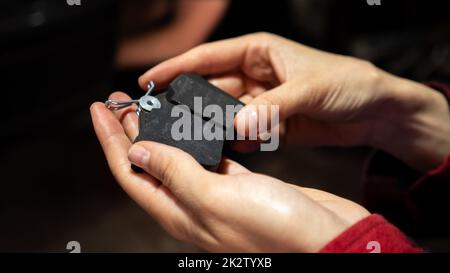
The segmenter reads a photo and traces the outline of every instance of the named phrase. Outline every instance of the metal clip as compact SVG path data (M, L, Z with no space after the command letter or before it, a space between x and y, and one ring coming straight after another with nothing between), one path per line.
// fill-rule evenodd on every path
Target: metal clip
M151 111L153 109L159 109L161 108L161 104L159 100L155 97L150 95L151 94L155 87L155 85L153 81L149 81L146 94L139 99L135 99L126 101L118 101L108 100L105 102L105 106L109 109L115 111L128 107L134 104L138 104L138 108L136 112L139 116L140 111L143 109L147 111Z

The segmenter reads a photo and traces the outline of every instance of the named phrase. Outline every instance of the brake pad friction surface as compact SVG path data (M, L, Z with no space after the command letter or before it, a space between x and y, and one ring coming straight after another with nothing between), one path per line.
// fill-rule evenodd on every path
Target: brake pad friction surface
M166 99L167 92L158 94L156 97L161 101L161 109L154 109L150 112L146 111L141 111L139 118L139 135L136 137L135 142L144 141L153 141L176 147L188 153L202 165L206 168L214 171L219 165L221 160L224 141L222 140L195 140L191 138L190 140L175 140L172 135L172 125L180 118L171 116L172 109L177 106ZM191 119L191 126L190 131L194 134L194 115L185 108L179 106L179 109L184 112L182 114ZM203 128L205 121L200 118Z
M170 83L169 87L164 91L155 96L161 103L161 108L155 108L150 111L141 110L139 114L139 133L134 142L145 141L153 141L176 147L188 153L202 165L209 170L216 170L221 161L225 141L227 132L233 130L233 121L227 128L226 123L226 116L227 106L240 107L244 106L241 102L210 83L198 75L186 73L180 75ZM190 119L190 138L184 139L174 138L173 134L182 133L178 132L173 132L174 123L178 122L181 117ZM203 135L203 128L205 128L205 123L214 122L216 130L220 129L219 133L220 139L215 138L211 140L205 139ZM215 105L219 106L223 114L222 119L219 118L221 125L214 116L214 118L204 117L203 110L209 105ZM201 131L201 140L194 139L196 129ZM201 98L202 104L200 108L195 106L195 98ZM177 115L172 115L173 108L178 106ZM201 123L201 129L195 126Z
M227 124L225 123L227 106L242 107L245 105L235 98L210 83L200 76L188 73L184 73L171 82L168 89L168 100L172 101L178 104L186 105L197 115L203 116L202 111L209 105L218 105L222 110L223 116L220 118L222 127L233 127L233 123ZM195 107L195 102L194 98L202 98L202 103L201 107Z

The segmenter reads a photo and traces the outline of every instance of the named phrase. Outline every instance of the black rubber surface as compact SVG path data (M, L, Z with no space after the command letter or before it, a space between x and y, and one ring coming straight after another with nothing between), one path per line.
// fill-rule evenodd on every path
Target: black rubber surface
M218 139L206 140L202 133L200 139L194 137L194 133L198 133L199 127L195 128L195 123L202 124L202 130L207 122L211 124L217 120L204 117L201 109L194 109L194 97L202 98L202 109L209 105L217 105L222 109L223 119L218 120L225 121L226 106L229 105L235 106L242 105L239 101L227 94L223 91L215 87L199 76L191 74L182 74L174 80L166 91L159 93L156 97L161 101L161 108L150 111L142 110L139 116L139 134L134 142L143 141L154 141L176 147L188 153L207 169L216 170L221 160L225 137L224 135L226 127L224 123L219 124L215 123L215 128L220 130L219 133L222 137ZM190 118L190 138L174 139L172 132L174 123L180 120L181 115ZM178 107L179 115L172 115L172 111L174 107ZM178 129L181 127L177 126L174 128ZM139 171L134 166L134 170ZM186 130L189 128L182 128Z

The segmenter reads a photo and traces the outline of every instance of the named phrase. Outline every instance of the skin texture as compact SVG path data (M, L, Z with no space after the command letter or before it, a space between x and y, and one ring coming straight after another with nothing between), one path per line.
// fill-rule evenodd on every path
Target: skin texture
M104 107L104 103L94 103L91 108L92 117L96 133L104 150L110 167L116 179L128 194L137 202L171 234L178 239L191 242L209 251L277 251L281 252L290 251L315 252L354 223L367 216L368 212L357 204L325 192L299 187L264 175L253 173L232 160L224 159L218 173L213 173L204 169L189 155L178 149L154 142L141 142L132 146L131 140L137 133L137 119L133 110L127 109L114 113ZM136 173L131 170L131 162L142 167L147 173ZM129 98L124 93L115 93L109 98L123 100Z
M211 82L251 105L280 105L280 120L284 122L284 137L286 143L314 146L351 146L368 145L387 151L418 170L426 171L439 165L450 151L450 118L448 105L443 95L426 86L389 74L362 60L323 52L268 33L259 33L202 45L159 65L145 73L139 80L140 85L144 88L147 81L151 79L159 86L165 85L177 75L183 72L193 72L211 77ZM258 122L258 113L252 113L252 107L246 107L238 115L236 121L244 124L236 129L256 126L244 123L245 116L255 116L254 122ZM245 135L249 130L238 132Z
M361 60L318 51L271 34L259 33L199 46L184 54L160 64L138 79L142 88L150 78L161 88L182 72L193 72L210 77L212 83L251 105L279 105L284 137L287 142L306 145L339 145L343 146L370 145L385 149L419 169L426 169L439 163L450 151L447 141L450 130L443 125L450 124L448 109L442 96L425 86L392 76ZM91 108L94 127L114 176L127 193L176 238L191 242L209 251L281 251L316 252L353 224L369 215L365 209L354 203L326 192L296 186L265 175L257 174L228 159L224 160L217 174L204 169L189 155L178 149L154 142L142 142L132 145L130 140L136 136L138 128L134 109L126 109L114 113L105 108L104 103L94 103ZM243 113L254 117L253 122L258 122L259 113L252 113L252 107L246 107L236 116L236 124L242 121ZM236 149L247 150L254 147L247 141L236 145ZM125 93L115 92L110 99L129 100ZM134 173L130 167L131 163L142 167L147 173ZM434 145L440 145L444 151L437 151Z

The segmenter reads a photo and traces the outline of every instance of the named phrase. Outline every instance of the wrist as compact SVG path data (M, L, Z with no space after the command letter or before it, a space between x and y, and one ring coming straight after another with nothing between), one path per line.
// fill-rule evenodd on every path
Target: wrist
M386 73L380 86L388 95L376 127L376 131L373 146L383 150L395 156L412 167L422 171L427 171L438 166L447 157L450 152L450 112L447 100L442 94L424 85L390 75Z
M306 227L304 221L299 222L295 221L292 226L293 228L293 234L292 238L297 238L292 241L292 251L306 253L315 253L320 251L324 247L340 235L350 228L356 223L370 215L370 213L364 209L358 210L358 213L352 213L355 211L347 211L348 215L353 215L354 217L350 216L349 219L345 219L328 209L322 209L318 210L314 210L313 215L310 216Z

